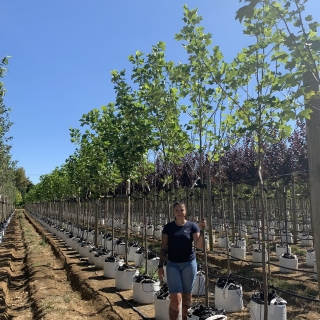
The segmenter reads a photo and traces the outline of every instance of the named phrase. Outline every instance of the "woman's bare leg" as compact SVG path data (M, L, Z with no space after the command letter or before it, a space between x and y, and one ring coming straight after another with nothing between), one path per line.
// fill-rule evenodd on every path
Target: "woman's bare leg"
M169 315L169 320L178 320L179 313L180 309L180 305L182 300L182 296L181 293L171 293L170 296Z
M192 296L191 292L190 294L182 293L182 320L187 320L187 311L191 306L191 302Z

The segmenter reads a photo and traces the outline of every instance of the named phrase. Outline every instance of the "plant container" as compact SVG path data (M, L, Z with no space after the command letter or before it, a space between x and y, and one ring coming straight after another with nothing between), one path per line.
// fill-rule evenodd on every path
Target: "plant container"
M133 287L133 280L137 273L137 269L133 267L124 264L120 266L119 266L117 270L116 269L115 284L116 289L121 290L131 290Z
M260 249L255 249L252 254L252 264L257 267L262 266L262 250ZM265 252L265 260L267 263L268 259L268 254L269 253Z
M221 309L216 309L210 306L199 305L195 305L195 306L190 307L187 312L187 319L190 320L224 320L228 318L225 315L225 310Z
M130 244L129 242L129 244L128 261L130 262L134 262L135 260L135 253L139 248L140 250L140 246L136 243L132 243Z
M125 251L126 245L125 241L122 239L118 239L115 243L115 253L118 255L125 255Z
M153 279L147 275L139 275L133 283L133 300L138 303L145 304L149 304L154 303L155 297L155 292L159 291L160 287L160 282Z
M309 249L306 253L306 262L307 266L312 267L313 267L316 259L315 252L315 250L313 249Z
M197 273L196 277L192 291L192 295L195 295L200 296L205 295L205 276L203 271L201 270L200 269Z
M103 275L106 279L107 278L115 279L116 275L116 270L117 270L119 266L123 265L124 262L123 259L118 259L118 258L114 256L110 256L105 259L104 266L104 271Z
M112 251L100 251L95 254L94 261L95 268L99 270L103 270L104 268L105 259L109 256L110 256L111 252Z
M279 261L280 271L282 273L289 273L293 272L293 270L289 270L292 269L298 270L298 260L296 255L293 255L285 253L279 257ZM288 268L290 269L287 269Z
M285 245L287 244L281 246L281 244L277 244L276 247L276 254L277 258L280 258L281 255L288 252L290 255L291 253L291 248L289 245Z
M219 236L218 239L218 246L221 248L226 248L227 246L227 237L225 236Z
M143 248L139 248L135 253L135 258L134 263L135 267L142 267L140 266L144 263L143 262L145 256L145 252Z
M286 306L287 302L283 299L275 294L274 290L271 290L268 294L268 319L273 320L287 320L287 311ZM263 293L256 293L251 296L250 305L250 320L264 320L264 297Z
M246 247L236 246L237 245L232 245L231 248L231 257L232 259L236 259L245 260L246 256Z
M168 287L166 284L163 284L159 291L156 292L155 295L154 307L155 311L155 320L168 320L169 307L170 303L170 295ZM181 308L180 306L180 311L179 313L178 320L182 320L182 315Z
M313 239L312 235L308 234L303 234L301 240L301 246L306 247L312 247L313 245Z
M218 309L225 309L226 312L238 312L242 310L243 306L243 292L241 284L237 284L231 279L221 277L223 278L218 278L217 283L215 287L215 307Z

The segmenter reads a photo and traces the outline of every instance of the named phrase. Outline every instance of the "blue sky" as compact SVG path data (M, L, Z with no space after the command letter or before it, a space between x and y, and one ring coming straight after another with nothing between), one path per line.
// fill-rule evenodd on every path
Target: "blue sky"
M69 127L79 127L79 120L84 113L113 101L114 93L110 74L111 70L131 69L126 57L139 50L148 54L152 45L161 40L167 43L167 58L176 62L184 60L184 51L180 44L174 40L174 36L182 27L183 6L186 2L190 8L198 7L198 13L204 17L203 25L213 34L213 45L219 45L228 62L251 40L242 34L242 26L234 19L235 13L241 5L238 0L200 0L196 1L166 0L155 1L149 0L98 0L94 1L84 0L2 0L0 7L0 35L1 39L0 58L7 55L12 56L9 62L7 74L3 80L7 91L5 98L5 105L13 110L9 117L14 123L9 134L13 136L12 147L12 154L18 165L24 167L27 176L36 184L40 175L50 173L54 168L63 164L66 158L74 152L75 146L70 142ZM308 11L320 22L319 0L309 0Z

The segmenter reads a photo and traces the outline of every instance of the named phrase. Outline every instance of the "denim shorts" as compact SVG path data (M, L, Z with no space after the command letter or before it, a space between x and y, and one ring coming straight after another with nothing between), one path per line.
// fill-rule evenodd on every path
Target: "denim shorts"
M178 263L167 261L166 272L167 281L170 294L171 293L184 293L188 294L192 293L192 291L196 277L197 271L197 266L196 259L186 262Z

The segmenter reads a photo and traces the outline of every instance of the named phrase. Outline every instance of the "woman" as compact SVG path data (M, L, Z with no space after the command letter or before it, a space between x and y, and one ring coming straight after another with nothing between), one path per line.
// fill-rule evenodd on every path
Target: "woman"
M158 275L161 282L164 275L163 264L167 257L167 266L166 271L167 275L167 279L170 295L169 319L174 320L178 319L181 301L182 303L182 319L187 320L187 309L191 306L192 290L196 276L197 270L196 256L193 247L193 243L198 249L203 249L203 236L197 224L186 220L186 208L185 204L181 202L174 203L173 209L175 220L165 225L162 234L162 240L159 264L158 269ZM199 224L202 229L206 227L206 221L204 220Z

